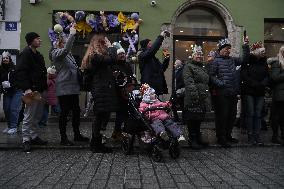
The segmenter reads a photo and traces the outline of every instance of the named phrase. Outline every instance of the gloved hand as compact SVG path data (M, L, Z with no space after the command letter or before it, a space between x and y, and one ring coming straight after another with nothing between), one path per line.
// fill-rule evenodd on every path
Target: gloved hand
M74 27L73 25L70 29L70 33L71 35L75 35L76 33L75 25Z
M160 35L164 37L165 39L165 37L169 37L170 35L170 34L167 30L163 30L165 31L162 31Z
M31 89L27 89L24 93L24 95L31 94L32 92L32 90Z
M160 35L164 37L166 36L166 32L164 31L162 31Z
M249 39L247 35L244 40L243 38L243 43L244 45L248 45L249 43Z
M3 81L2 83L2 87L5 89L12 87L11 86L9 81Z

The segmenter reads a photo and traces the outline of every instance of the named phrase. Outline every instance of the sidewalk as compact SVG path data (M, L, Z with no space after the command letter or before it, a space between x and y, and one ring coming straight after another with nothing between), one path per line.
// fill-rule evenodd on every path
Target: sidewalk
M40 137L46 140L49 142L47 146L36 146L36 148L62 149L69 148L73 149L88 148L90 144L82 143L75 143L75 146L67 147L60 145L60 138L58 126L58 123L54 122L54 120L51 120L46 127L42 128L37 128L37 133L38 131ZM19 132L15 135L8 135L1 132L6 126L6 122L0 122L0 149L14 149L21 148L21 133ZM217 147L219 146L216 142L214 122L206 122L202 124L201 129L205 140L209 141L211 147ZM233 132L233 136L241 141L237 144L233 146L237 147L244 147L251 146L247 142L247 134L241 134L240 129L234 128ZM267 146L278 146L270 142L272 134L271 128L268 128L268 131L261 131L261 137L266 147ZM84 136L91 137L91 120L86 119L89 122L81 122L81 126L80 128L81 132ZM107 129L104 133L107 137L110 137L114 126L114 122L109 122ZM67 128L67 134L69 139L73 142L73 133L71 124L69 121ZM121 143L115 143L109 138L109 142L108 144L114 147L119 148ZM187 139L187 130L185 125L180 125L184 131L184 135ZM183 147L188 147L187 142L184 142L180 145Z

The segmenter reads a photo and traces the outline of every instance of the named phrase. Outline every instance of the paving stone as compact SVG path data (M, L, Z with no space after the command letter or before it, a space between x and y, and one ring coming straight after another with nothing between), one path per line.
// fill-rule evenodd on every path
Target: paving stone
M160 186L163 187L176 187L176 185L173 179L159 179Z
M75 184L73 185L72 185L71 189L87 189L88 187L88 185L82 184Z
M195 189L196 187L191 183L177 183L179 189Z
M122 184L108 183L109 184L105 187L108 189L123 189L124 187L124 185Z
M188 177L186 176L188 175L174 175L172 176L176 183L177 182L181 183L185 182L189 182L190 181Z
M126 180L125 184L125 188L129 189L132 188L141 188L141 184L140 180Z
M242 180L243 183L248 186L252 188L256 188L260 189L261 188L266 188L265 185L261 184L262 183L255 181L257 180Z
M105 188L107 181L108 180L92 180L92 181L89 186L89 189L101 189Z
M156 183L154 184L143 184L143 187L141 188L146 189L160 189L159 185Z

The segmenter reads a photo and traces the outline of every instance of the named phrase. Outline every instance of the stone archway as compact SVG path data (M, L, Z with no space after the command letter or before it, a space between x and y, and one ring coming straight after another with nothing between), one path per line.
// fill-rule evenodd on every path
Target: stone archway
M178 8L175 12L171 20L171 23L166 23L162 24L161 29L162 30L166 29L172 33L173 33L175 27L176 21L180 14L192 7L199 6L209 8L217 12L221 17L223 19L227 29L228 33L228 37L231 42L232 46L232 50L231 52L232 56L240 56L241 40L242 32L243 28L241 26L237 26L234 22L233 18L228 9L221 3L216 0L189 0L184 3L178 7ZM162 46L164 48L169 48L172 55L173 53L173 37L171 34L171 37L165 40ZM167 82L168 84L168 88L171 89L172 83L172 66L171 66L166 73ZM174 61L172 56L172 62Z

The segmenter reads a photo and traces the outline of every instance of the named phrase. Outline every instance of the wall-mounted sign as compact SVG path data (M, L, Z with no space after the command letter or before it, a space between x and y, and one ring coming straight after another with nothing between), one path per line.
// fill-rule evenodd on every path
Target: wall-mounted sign
M5 22L5 31L17 31L17 22Z

